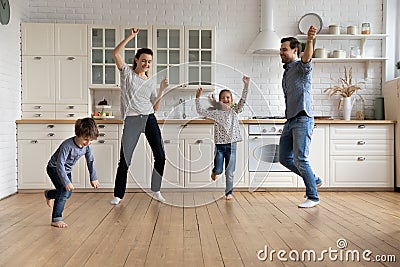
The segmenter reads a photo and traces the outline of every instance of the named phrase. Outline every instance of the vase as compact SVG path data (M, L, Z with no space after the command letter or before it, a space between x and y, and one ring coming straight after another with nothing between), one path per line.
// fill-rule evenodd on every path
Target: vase
M346 120L350 120L351 118L351 113L354 102L355 101L352 101L351 97L343 97L343 119Z

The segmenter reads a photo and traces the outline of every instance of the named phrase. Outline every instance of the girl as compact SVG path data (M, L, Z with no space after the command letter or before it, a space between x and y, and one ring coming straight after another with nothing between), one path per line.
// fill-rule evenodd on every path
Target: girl
M211 101L212 107L207 110L202 107L199 99L202 93L202 88L198 88L196 95L196 109L199 114L215 121L214 126L214 134L215 150L214 167L211 174L212 181L215 181L217 176L223 172L223 164L225 159L225 165L226 187L225 192L226 200L231 200L232 198L234 174L236 161L236 143L242 141L242 139L239 128L238 114L243 107L246 100L250 78L245 76L242 78L244 85L241 98L238 104L232 107L233 100L231 91L227 89L222 90L219 95L219 103L213 99Z
M157 94L153 80L148 78L148 73L152 60L153 51L147 48L139 49L135 55L132 69L124 60L121 54L126 44L139 33L139 29L133 28L130 35L125 38L113 51L113 55L116 65L120 71L121 81L121 110L124 121L124 125L120 153L120 159L117 170L114 192L114 198L110 204L117 205L124 196L126 188L127 176L127 172L131 161L132 155L141 134L144 132L152 150L154 157L154 166L151 183L151 189L154 193L154 198L161 202L166 202L160 192L162 176L163 176L165 161L165 154L161 134L154 112L158 109L164 89L168 86L168 82L166 78L161 82L159 92Z

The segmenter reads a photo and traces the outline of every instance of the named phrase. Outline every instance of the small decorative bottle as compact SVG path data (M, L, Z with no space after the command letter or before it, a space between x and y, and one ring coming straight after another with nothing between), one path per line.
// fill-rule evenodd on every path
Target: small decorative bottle
M365 114L364 110L365 106L365 102L363 98L359 95L357 95L356 104L355 102L356 108L356 120L364 120L365 118Z

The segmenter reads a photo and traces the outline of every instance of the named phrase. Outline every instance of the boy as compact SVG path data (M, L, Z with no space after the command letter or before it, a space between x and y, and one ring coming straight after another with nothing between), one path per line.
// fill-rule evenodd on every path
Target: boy
M96 140L99 134L97 126L95 122L92 118L85 118L81 119L78 119L75 124L75 136L67 139L63 141L56 151L51 157L47 166L47 172L52 182L56 189L49 190L45 190L44 194L45 194L47 205L50 206L51 200L54 199L51 225L58 228L66 228L68 225L62 221L62 214L66 201L71 195L74 188L72 181L71 174L72 168L81 156L85 155L87 165L90 175L90 182L93 188L98 188L99 186L98 179L96 173L94 163L94 158L92 152L91 144L93 140Z

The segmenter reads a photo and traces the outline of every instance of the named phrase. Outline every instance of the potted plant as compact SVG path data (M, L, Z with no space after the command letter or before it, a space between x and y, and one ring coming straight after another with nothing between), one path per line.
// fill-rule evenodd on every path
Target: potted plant
M352 71L352 67L350 67L348 71L346 67L344 67L344 76L339 78L337 81L331 77L331 80L337 82L337 85L330 87L325 89L324 92L326 92L331 96L337 94L343 97L339 102L338 109L340 109L343 105L343 116L345 120L350 120L351 111L354 101L351 101L351 97L356 91L363 89L359 86L362 84L365 84L365 82L360 82L353 84Z

